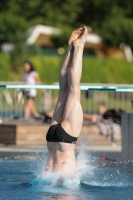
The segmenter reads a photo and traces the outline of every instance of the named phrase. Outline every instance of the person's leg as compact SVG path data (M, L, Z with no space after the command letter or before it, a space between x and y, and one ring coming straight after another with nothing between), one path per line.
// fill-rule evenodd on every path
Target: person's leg
M50 118L54 117L53 116L53 110L49 111L44 111L44 115Z
M31 98L30 101L30 106L31 112L34 117L38 117L39 115L37 111L35 106L34 99Z
M59 78L59 85L60 89L58 98L54 111L51 123L51 125L58 124L60 124L62 122L63 112L64 114L64 109L67 97L68 89L68 70L71 64L73 55L73 50L72 41L78 38L80 34L82 29L80 28L72 32L72 34L68 43L68 50L65 58L60 71Z
M71 65L68 72L68 89L67 98L65 104L64 112L63 115L63 119L61 125L67 133L75 137L78 137L80 133L82 127L83 119L83 115L82 108L80 102L80 82L82 71L82 59L84 46L86 39L87 33L87 29L85 26L82 30L82 31L78 38L74 42L73 40L74 51L72 60Z
M24 117L25 119L29 119L31 112L35 118L36 116L37 118L38 114L36 110L34 103L34 99L30 98L28 100L27 98L25 109L25 113Z
M30 110L30 102L28 98L26 101L25 109L24 116L25 119L29 119L31 111Z

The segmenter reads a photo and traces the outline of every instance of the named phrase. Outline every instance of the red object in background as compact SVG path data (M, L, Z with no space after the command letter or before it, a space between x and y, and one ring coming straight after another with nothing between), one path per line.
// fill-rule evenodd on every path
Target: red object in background
M102 155L101 160L105 160L115 162L117 160L112 158L111 158L103 156Z

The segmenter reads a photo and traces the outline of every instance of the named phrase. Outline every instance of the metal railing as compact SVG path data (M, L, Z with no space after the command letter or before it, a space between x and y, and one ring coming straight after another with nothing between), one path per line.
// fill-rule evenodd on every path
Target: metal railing
M26 85L22 83L0 83L0 116L3 118L19 117L23 117L24 113L25 101L22 91L23 89L30 88L36 88L37 90L37 96L35 100L35 104L38 111L38 112L42 112L45 110L51 110L54 108L58 95L59 88L58 83L50 85ZM133 88L133 85L115 85L101 84L103 85L97 84L81 84L81 102L83 109L84 112L89 113L97 113L97 104L100 102L105 102L107 109L121 109L128 113L132 113ZM45 90L44 96L43 94L39 91L43 89Z

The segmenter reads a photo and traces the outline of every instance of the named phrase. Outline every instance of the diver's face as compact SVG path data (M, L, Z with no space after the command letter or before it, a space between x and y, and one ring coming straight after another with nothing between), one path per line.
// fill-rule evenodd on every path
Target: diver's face
M29 72L30 70L30 65L28 63L24 63L24 68L26 72Z

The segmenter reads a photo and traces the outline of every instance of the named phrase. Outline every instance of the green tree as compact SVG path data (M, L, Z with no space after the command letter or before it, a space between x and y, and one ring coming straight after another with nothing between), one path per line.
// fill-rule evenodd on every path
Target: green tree
M21 60L22 60L26 38L27 38L26 34L27 26L28 28L26 21L20 16L18 16L9 12L5 12L0 14L0 25L1 23L0 30L0 44L7 42L13 44L14 48L10 53L10 59L12 68L13 68L16 72L19 65L20 67Z
M13 14L9 12L4 12L0 14L0 43L7 42L16 43L14 42L23 41L25 38L25 33L27 29L27 22L20 16Z
M27 20L30 26L32 25L41 24L56 26L63 25L73 25L76 19L79 12L81 12L82 8L81 10L80 4L82 0L74 0L76 1L67 0L61 1L63 0L51 0L53 1L45 0L39 0L35 1L31 0L9 0L9 9L14 13L21 16Z
M22 48L23 49L21 45L24 40L25 35L23 38L23 36L27 26L28 27L33 26L37 24L43 24L58 27L62 30L60 35L59 38L55 36L53 40L55 42L56 46L63 46L63 45L68 39L68 35L70 35L71 28L70 27L75 25L75 22L78 15L81 11L83 9L79 6L82 0L74 0L76 1L66 0L63 1L59 0L52 0L54 1L44 0L33 1L31 0L5 0L5 2L0 2L0 12L1 10L0 17L0 22L1 26L0 31L0 43L5 42L11 42L15 44L15 46L16 52L15 50L11 53L12 61L14 60L15 62L15 57L16 53L22 52Z
M133 4L133 1L131 0L126 0L128 1L122 0L117 0L113 1L107 0L90 0L88 1L84 0L81 2L82 12L78 14L77 22L80 24L84 23L85 24L89 25L95 30L101 29L102 23L110 18L117 18L121 16L121 17L128 18L133 18L133 6L131 6L131 1Z
M52 39L57 46L62 46L68 39L68 34L70 36L71 28L75 28L85 24L92 27L93 31L99 33L107 38L108 43L112 45L118 45L122 41L131 45L131 40L132 28L131 29L131 34L129 31L129 27L132 27L132 23L133 15L133 6L131 6L131 0L117 0L113 1L107 0L88 0L90 1L82 0L63 0L51 0L53 1L45 0L39 0L35 1L31 0L6 0L4 1L0 1L0 25L1 23L0 32L0 43L7 41L8 42L15 42L19 40L23 40L20 36L25 32L26 28L33 26L37 24L43 24L58 27L61 29L61 34L58 36L53 36ZM115 39L112 37L115 31ZM124 23L122 26L122 22Z
M90 26L92 29L103 37L106 44L114 46L118 46L121 42L123 42L129 45L133 48L132 38L133 32L133 8L131 5L131 1L133 0L126 0L128 1L122 0L117 0L113 1L107 0L91 0L87 1L83 0L82 2L82 6L83 10L82 11L79 15L77 19L78 20L79 24L84 23Z
M113 46L118 46L121 44L119 43L124 43L128 45L133 49L133 44L132 40L133 34L133 19L132 19L121 17L117 18L112 18L105 21L103 23L99 32L102 36L107 44Z

